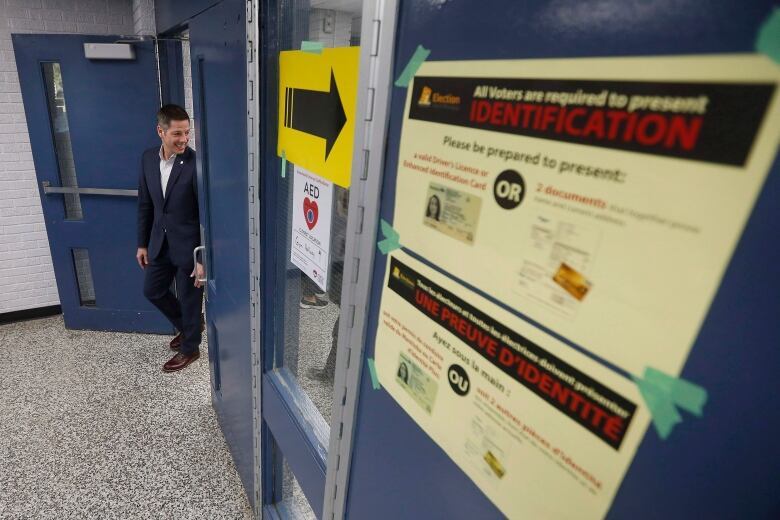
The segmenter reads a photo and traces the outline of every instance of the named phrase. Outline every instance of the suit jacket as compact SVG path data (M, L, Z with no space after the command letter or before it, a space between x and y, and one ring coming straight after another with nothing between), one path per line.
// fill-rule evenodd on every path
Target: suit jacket
M159 147L154 147L143 152L138 194L138 228L137 241L138 247L148 247L149 260L155 260L159 255L165 238L167 237L171 261L177 266L188 269L193 269L193 249L200 245L199 212L195 152L187 146L184 152L177 156L171 171L166 190L166 196L163 197L161 182Z

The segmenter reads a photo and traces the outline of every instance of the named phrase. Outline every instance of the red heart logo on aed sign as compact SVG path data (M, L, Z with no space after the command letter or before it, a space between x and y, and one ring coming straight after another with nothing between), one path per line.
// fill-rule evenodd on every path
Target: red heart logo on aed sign
M311 231L315 226L318 219L318 206L316 201L310 200L307 196L303 203L303 210L307 226Z

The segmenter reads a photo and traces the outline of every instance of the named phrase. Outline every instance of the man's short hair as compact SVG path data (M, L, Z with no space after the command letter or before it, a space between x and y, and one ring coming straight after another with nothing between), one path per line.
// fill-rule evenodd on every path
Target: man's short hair
M171 121L189 121L189 116L185 109L178 105L172 104L166 104L160 108L157 114L157 121L160 127L166 130L169 128Z

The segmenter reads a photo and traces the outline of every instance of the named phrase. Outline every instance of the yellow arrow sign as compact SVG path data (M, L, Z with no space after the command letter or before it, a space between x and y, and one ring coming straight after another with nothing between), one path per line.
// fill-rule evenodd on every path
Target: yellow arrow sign
M349 187L355 126L355 110L357 95L359 56L359 47L326 48L319 54L302 51L284 51L280 53L279 116L277 153L281 158L283 151L287 160L334 182L343 187Z

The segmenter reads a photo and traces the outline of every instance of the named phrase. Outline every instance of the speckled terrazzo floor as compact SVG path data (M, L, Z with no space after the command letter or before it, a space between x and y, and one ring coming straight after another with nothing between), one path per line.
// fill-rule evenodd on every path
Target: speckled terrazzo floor
M167 346L170 336L67 331L60 316L0 326L0 519L249 519L253 517L211 404L206 344L201 345L201 359L181 372L166 375L160 368L171 354Z

